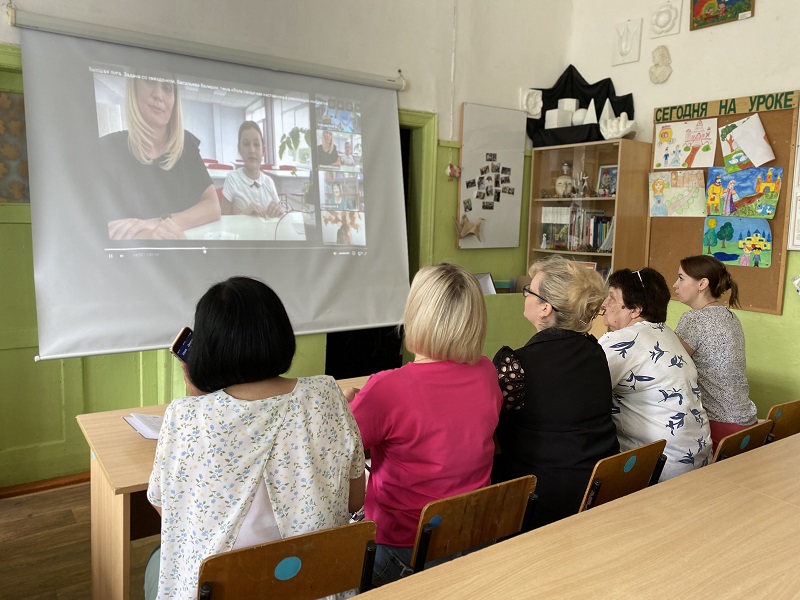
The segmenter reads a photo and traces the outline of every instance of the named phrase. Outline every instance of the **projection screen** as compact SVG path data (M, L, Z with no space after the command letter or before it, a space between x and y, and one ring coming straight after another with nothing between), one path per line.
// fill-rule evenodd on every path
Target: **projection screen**
M255 277L272 286L284 302L298 334L391 325L399 322L408 289L408 262L396 92L388 90L23 29L21 35L27 126L35 283L41 359L164 348L182 325L191 324L195 303L211 284L236 274Z

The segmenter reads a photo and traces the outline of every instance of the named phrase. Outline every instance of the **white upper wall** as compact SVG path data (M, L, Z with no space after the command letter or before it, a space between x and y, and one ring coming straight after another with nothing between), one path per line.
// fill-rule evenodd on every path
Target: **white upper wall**
M168 0L85 0L69 2L62 0L20 0L19 10L79 21L339 67L393 77L401 68L409 86L398 96L400 108L439 113L440 138L459 139L460 104L465 101L518 109L521 88L550 86L566 66L574 0L405 0L391 3L380 0L343 0L335 4L318 0ZM0 42L19 43L19 32L2 19L0 25Z
M755 3L754 17L738 22L727 23L694 31L689 30L690 0L683 0L680 34L649 39L649 25L655 0L573 0L573 27L567 63L573 63L589 82L611 77L619 94L633 92L639 140L653 141L653 111L656 107L800 89L800 4L795 0L761 0ZM643 17L643 31L640 62L611 67L611 59L615 25L635 17ZM652 51L663 43L671 54L673 73L667 82L657 85L650 82L649 69L652 65Z

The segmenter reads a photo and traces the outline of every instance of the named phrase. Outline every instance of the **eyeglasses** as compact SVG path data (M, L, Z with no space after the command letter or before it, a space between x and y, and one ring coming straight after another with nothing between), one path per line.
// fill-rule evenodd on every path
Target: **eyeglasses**
M559 312L559 310L546 299L540 295L532 291L529 286L524 286L522 290L523 296L527 297L528 295L532 295L536 297L545 303L550 304L554 312Z
M645 287L643 281L640 270L638 270L631 273L637 275L643 288Z

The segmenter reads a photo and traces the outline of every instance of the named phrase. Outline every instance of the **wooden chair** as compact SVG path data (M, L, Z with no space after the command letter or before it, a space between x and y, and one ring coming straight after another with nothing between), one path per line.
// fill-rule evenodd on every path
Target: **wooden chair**
M421 513L415 544L412 552L411 563L415 572L423 571L426 562L443 558L519 533L530 505L530 511L535 498L534 491L537 477L530 475L430 503L424 507Z
M370 589L375 553L376 524L370 520L286 538L273 542L210 556L202 562L199 573L198 600L240 600L268 598L314 599L356 588L361 592Z
M767 437L767 444L795 434L800 433L800 400L791 402L775 405L771 407L767 419L773 421L773 426L771 431Z
M601 460L596 464L589 481L579 512L583 511L640 490L657 483L666 462L666 456L662 454L667 442L662 439L651 443Z
M721 439L716 447L712 462L717 462L759 447L764 445L773 425L772 420L765 420L745 429L729 435Z

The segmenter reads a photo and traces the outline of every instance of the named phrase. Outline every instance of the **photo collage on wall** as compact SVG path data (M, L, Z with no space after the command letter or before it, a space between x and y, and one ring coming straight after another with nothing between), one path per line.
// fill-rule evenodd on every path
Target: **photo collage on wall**
M655 124L653 170L649 176L649 204L651 217L701 217L705 219L702 238L702 253L717 257L723 263L745 267L766 268L772 263L772 234L769 222L775 216L783 181L784 168L777 166L761 166L775 160L774 153L757 113L717 128L717 118ZM723 165L713 165L718 142L723 156Z
M485 152L485 164L479 167L478 173L472 173L473 177L466 179L467 196L462 198L463 208L465 213L471 212L476 209L487 210L494 210L496 203L500 203L504 195L515 196L515 188L511 184L511 177L512 171L511 167L503 166L497 159L497 152ZM465 175L469 177L470 173Z

